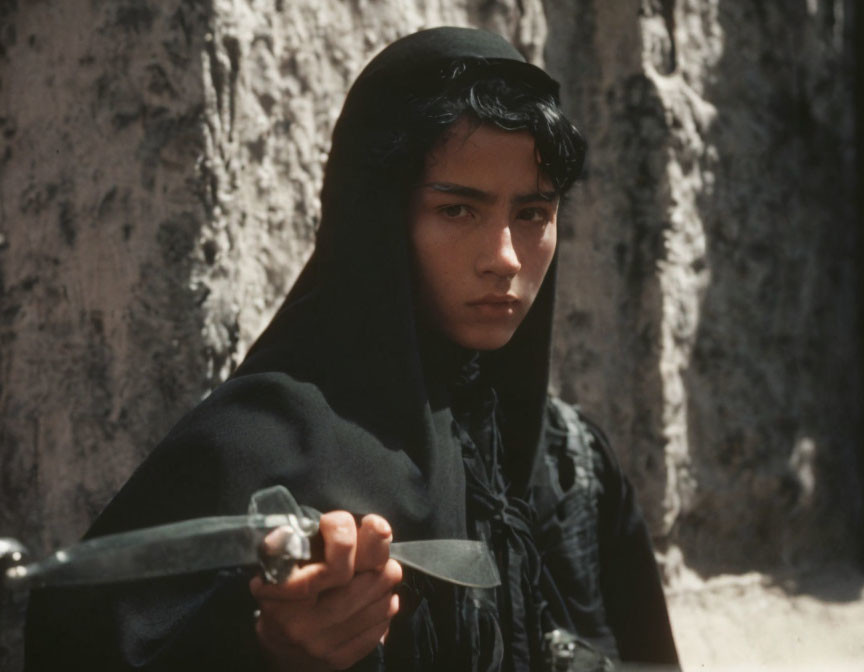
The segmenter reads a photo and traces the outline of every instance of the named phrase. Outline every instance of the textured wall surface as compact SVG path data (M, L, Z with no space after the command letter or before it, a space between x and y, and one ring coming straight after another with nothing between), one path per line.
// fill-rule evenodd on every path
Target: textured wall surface
M38 555L75 539L172 423L228 373L272 314L310 251L319 212L317 198L332 127L348 86L365 62L386 43L418 28L443 24L484 26L502 33L561 80L565 102L590 141L589 170L564 209L555 387L604 425L639 491L672 582L685 565L704 575L849 556L861 529L860 439L859 254L854 206L855 136L852 92L852 1L614 0L343 0L327 3L316 0L0 0L0 534L21 537ZM9 626L0 642L0 667L15 669L18 631ZM18 599L2 616L15 626L22 604Z
M28 3L4 18L2 109L4 143L0 189L2 225L2 368L0 482L4 496L0 520L4 532L19 535L40 551L75 538L128 474L131 463L143 457L176 416L207 387L206 356L199 344L203 288L190 286L190 271L201 253L197 237L208 215L200 163L204 154L202 62L205 15L190 5L164 3L161 11L133 3L43 3Z
M861 550L861 373L858 289L860 256L856 215L851 3L810 1L779 3L668 0L641 4L585 2L570 6L548 1L548 67L562 78L575 116L581 120L591 144L588 176L568 204L559 309L558 386L565 397L578 400L606 428L637 485L672 579L683 560L702 574L823 562Z
M201 289L192 285L190 271L200 253L198 234L208 216L199 162L204 153L202 52L207 15L190 3L164 2L158 11L145 3L97 2L0 3L0 135L0 216L2 292L0 299L0 531L24 540L38 558L52 547L73 541L175 419L206 390L208 351L200 336L203 319ZM24 604L17 595L14 610L3 609L0 669L17 669L19 653L17 620Z

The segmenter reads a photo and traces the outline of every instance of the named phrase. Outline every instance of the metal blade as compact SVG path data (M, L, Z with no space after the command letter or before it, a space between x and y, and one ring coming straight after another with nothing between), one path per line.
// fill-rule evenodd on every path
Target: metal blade
M59 551L40 562L10 568L6 573L6 579L13 586L29 587L90 585L174 575L228 567L258 565L258 545L272 529L290 523L287 515L224 516L195 519L96 538Z
M5 572L10 587L33 588L48 586L68 586L93 585L176 575L223 568L262 565L266 575L272 560L278 568L278 580L284 580L294 562L310 559L310 545L302 530L315 528L304 527L293 514L246 515L201 518L95 538L59 551L40 562L12 567ZM497 567L486 544L478 541L451 539L391 543L390 556L403 564L440 579L460 585L485 588L500 585ZM261 558L260 544L271 530L288 525L294 532L278 558Z
M428 540L391 543L390 556L405 565L432 576L456 584L470 587L487 588L498 586L501 582L496 564L486 543L479 541L451 539L447 540Z

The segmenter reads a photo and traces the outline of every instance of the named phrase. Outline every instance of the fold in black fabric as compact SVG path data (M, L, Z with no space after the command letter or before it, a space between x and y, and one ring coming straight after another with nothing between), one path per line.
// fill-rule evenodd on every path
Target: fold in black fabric
M498 403L496 392L480 380L479 356L475 356L464 366L453 388L454 431L462 446L467 481L469 533L474 537L486 541L495 553L502 576L502 585L493 601L502 633L504 660L501 670L529 670L542 660L542 639L544 631L554 629L550 624L541 624L545 603L539 583L541 560L534 539L534 511L528 502L508 493L509 487L502 468L503 447L499 430Z
M417 33L391 45L371 62L353 85L335 129L322 192L322 219L315 251L280 310L231 379L180 421L120 491L88 532L89 537L200 516L244 513L253 491L278 484L287 486L299 502L322 511L345 508L356 514L379 513L391 522L396 540L480 536L494 545L507 581L495 595L451 586L408 572L404 589L416 598L394 621L387 646L358 665L356 669L419 670L536 670L540 632L554 625L573 628L635 660L675 659L650 545L628 489L616 467L607 465L611 480L602 500L599 565L582 568L568 529L568 498L558 502L543 440L556 263L552 265L531 311L507 346L482 358L485 397L460 409L451 408L452 368L429 365L442 355L434 337L418 332L413 311L406 224L409 187L418 179L422 166L397 160L409 98L442 87L440 72L455 59L476 58L478 66L529 79L533 85L557 96L557 84L497 35L470 29L444 28ZM28 620L26 669L161 670L261 670L246 576L227 572L83 589L34 591ZM586 579L603 593L579 599Z

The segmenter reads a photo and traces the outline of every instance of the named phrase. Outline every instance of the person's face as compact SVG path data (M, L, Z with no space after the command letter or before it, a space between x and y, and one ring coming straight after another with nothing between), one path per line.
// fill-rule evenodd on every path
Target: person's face
M558 199L549 180L541 174L533 137L526 131L508 131L485 125L474 128L462 119L451 128L448 137L427 157L424 175L412 195L410 211L410 237L420 319L452 341L468 349L493 350L506 345L534 302L555 252Z

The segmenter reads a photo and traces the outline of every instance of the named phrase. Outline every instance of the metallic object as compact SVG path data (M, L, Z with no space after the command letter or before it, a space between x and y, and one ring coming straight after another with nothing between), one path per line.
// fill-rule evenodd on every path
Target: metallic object
M615 666L608 658L575 635L565 630L556 629L544 634L545 669L551 672L615 672Z
M17 565L6 570L6 580L12 586L28 587L91 585L149 578L236 566L249 566L259 563L258 546L268 533L277 527L292 524L287 515L255 515L202 518L96 538L56 552L44 560L28 565Z
M59 551L39 562L25 565L23 548L13 540L7 540L8 553L0 545L0 555L9 558L10 567L5 569L6 583L11 587L28 588L103 584L235 567L260 567L264 578L271 582L283 581L297 562L314 560L311 541L318 531L317 521L307 516L285 487L277 486L253 494L248 515L199 518L91 539ZM390 556L405 565L443 580L466 586L491 587L500 584L497 568L486 545L482 542L462 540L428 540L390 544ZM263 539L276 528L284 532L276 553L263 548Z
M392 542L389 555L403 565L439 579L462 586L481 588L493 588L501 584L496 562L485 542L455 539Z
M0 538L0 571L4 572L11 567L22 564L28 556L26 548L15 539L7 538Z

